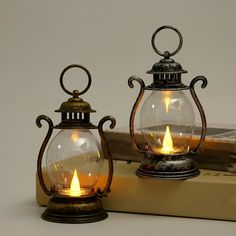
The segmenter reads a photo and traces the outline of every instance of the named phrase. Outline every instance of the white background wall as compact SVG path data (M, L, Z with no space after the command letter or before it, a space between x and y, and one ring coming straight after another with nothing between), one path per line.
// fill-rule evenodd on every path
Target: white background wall
M180 53L175 57L189 73L183 76L183 80L187 85L193 77L202 74L208 78L209 84L206 89L196 88L207 115L208 123L236 124L235 90L236 44L236 2L232 0L189 0L169 1L147 0L143 1L131 0L101 0L97 1L67 0L0 0L0 61L1 145L0 158L5 160L6 165L0 165L1 175L14 177L14 168L19 167L21 175L15 176L22 183L16 189L34 181L37 154L46 130L37 128L35 124L36 117L40 114L45 114L51 117L56 124L59 120L59 115L53 112L68 97L61 89L59 83L59 76L63 68L72 63L79 63L85 65L90 70L93 77L93 81L90 91L84 96L98 112L92 117L95 124L103 115L112 114L117 118L117 126L124 126L128 124L129 115L131 107L137 94L137 89L131 90L127 84L128 77L133 74L141 76L148 84L151 80L151 76L145 73L160 58L154 52L150 44L151 35L156 28L165 24L175 25L182 33L184 38L184 45ZM173 34L167 35L162 46L174 48L177 37ZM81 80L77 80L75 75L72 80L74 87L66 83L69 88L76 88L83 85L83 73L77 73ZM5 178L0 177L0 183L5 184Z

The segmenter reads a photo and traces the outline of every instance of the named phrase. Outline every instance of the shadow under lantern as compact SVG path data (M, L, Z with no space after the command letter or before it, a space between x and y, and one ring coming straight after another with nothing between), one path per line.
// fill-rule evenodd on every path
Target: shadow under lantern
M68 94L73 96L69 100L61 104L60 108L55 111L61 113L61 122L54 126L52 120L48 117L44 115L37 116L36 123L38 127L42 126L41 121L43 120L47 122L49 126L47 134L39 152L37 166L37 172L39 181L43 190L47 195L52 196L49 201L46 210L42 213L42 218L48 221L63 223L84 223L98 221L107 218L107 213L103 208L100 198L107 195L110 191L110 187L113 175L113 164L111 154L107 145L103 130L103 126L106 121L110 121L110 128L114 128L116 122L114 118L110 116L102 118L97 127L90 122L90 113L96 112L91 108L89 103L80 98L81 95L87 92L91 84L91 76L89 71L83 66L75 64L67 67L62 71L60 78L60 83L63 90ZM74 90L73 92L68 91L64 86L63 79L65 72L72 68L79 68L85 71L88 77L88 83L86 87L83 91ZM95 190L95 185L97 182L104 155L107 159L109 168L105 186L102 190L99 188ZM48 187L43 178L42 163L43 155L48 142L54 129L60 130L50 143L46 155L46 168L52 185ZM99 133L104 153L102 151L96 136L92 134L91 129L97 129Z
M207 79L203 76L198 76L193 79L189 86L182 83L181 78L182 74L187 73L178 62L176 62L170 57L179 52L183 43L183 39L179 30L171 26L163 26L154 31L151 41L152 47L157 54L163 57L159 62L155 63L150 71L146 72L153 75L153 83L147 86L142 79L135 76L130 77L128 81L129 87L134 88L134 80L140 84L140 92L134 104L130 117L130 133L134 147L140 152L145 153L145 157L136 172L137 176L144 177L170 179L186 179L199 175L199 169L191 157L198 152L204 141L206 130L206 120L204 111L199 101L194 88L196 82L201 81L202 83L201 87L205 88L207 84ZM165 51L164 53L159 51L155 44L155 40L157 33L165 29L171 29L177 33L179 37L179 44L177 49L173 52ZM189 90L196 105L199 111L202 123L200 140L198 144L194 149L190 150L190 145L194 130L194 111L191 103L183 91ZM143 141L139 142L134 132L134 123L136 112L146 90L152 92L143 103L140 113L140 125Z

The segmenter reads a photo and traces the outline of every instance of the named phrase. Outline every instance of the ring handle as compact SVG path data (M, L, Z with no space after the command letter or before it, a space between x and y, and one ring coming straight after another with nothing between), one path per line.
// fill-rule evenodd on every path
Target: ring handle
M92 79L91 75L88 69L85 67L81 65L77 64L72 64L68 66L62 71L62 72L60 76L60 84L62 88L67 94L72 95L73 95L73 92L70 91L66 89L63 82L64 76L64 75L69 69L74 68L79 68L85 71L88 77L88 83L85 89L79 92L78 95L81 95L87 92L91 85Z
M169 57L174 55L178 53L182 47L183 43L183 38L180 32L177 28L173 28L175 27L168 25L164 25L166 26L163 26L159 28L153 33L151 41L152 46L155 52L159 55L165 57ZM158 50L155 44L155 40L157 33L165 29L170 29L174 31L178 34L179 38L179 44L176 50L170 53L171 52L165 51L164 53Z

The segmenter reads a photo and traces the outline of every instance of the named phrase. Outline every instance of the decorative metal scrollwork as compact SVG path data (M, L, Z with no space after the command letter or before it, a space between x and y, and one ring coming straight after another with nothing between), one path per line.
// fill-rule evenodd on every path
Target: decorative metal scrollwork
M203 76L197 76L191 81L190 86L190 91L192 96L199 111L201 119L202 124L201 135L199 142L197 146L194 150L191 151L191 154L195 154L198 152L202 145L205 139L206 134L207 124L205 114L201 104L198 98L194 88L195 84L199 81L203 81L202 82L201 88L205 88L207 85L207 79Z
M140 152L144 152L148 150L149 148L147 144L145 143L140 143L136 140L134 130L134 122L137 109L144 94L145 89L145 85L144 81L140 78L136 76L131 76L128 80L128 84L130 88L134 88L133 80L139 83L140 85L140 90L137 98L133 106L130 117L129 124L130 133L132 141L133 144L135 149Z
M110 191L110 187L112 182L113 174L113 162L111 153L109 148L108 143L105 137L103 129L103 125L108 121L110 121L111 122L110 127L112 129L115 127L116 123L116 121L114 117L110 116L105 116L105 117L101 119L98 125L98 130L101 140L102 148L103 146L104 155L108 160L109 170L107 179L106 184L103 190L100 189L100 187L97 191L98 196L101 197L106 196Z
M37 173L40 184L43 190L47 195L51 195L52 193L52 192L48 190L43 178L42 169L42 162L43 154L47 145L48 142L52 134L53 130L53 123L51 119L47 116L43 115L41 115L37 117L36 122L37 125L40 129L42 126L42 125L41 121L43 120L47 122L49 127L45 138L42 144L38 155L37 166Z

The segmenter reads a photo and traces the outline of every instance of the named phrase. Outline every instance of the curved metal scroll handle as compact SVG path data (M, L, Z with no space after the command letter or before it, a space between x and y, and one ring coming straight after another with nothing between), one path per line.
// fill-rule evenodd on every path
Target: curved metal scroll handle
M201 88L205 88L207 85L207 79L203 76L197 76L191 81L190 86L190 90L191 94L200 113L201 119L202 124L201 135L199 142L196 148L189 153L194 154L196 154L199 150L203 144L204 140L205 140L207 125L205 114L200 102L198 98L194 89L195 83L199 82L197 81L202 81L202 83Z
M143 80L140 78L136 76L131 76L128 80L128 84L130 88L134 88L133 80L139 83L140 85L140 90L137 98L133 106L130 117L129 124L129 128L132 141L133 144L135 149L140 152L145 152L146 146L146 144L142 145L138 143L135 137L134 130L134 121L137 109L143 96L145 88L145 84Z
M116 123L116 121L114 117L110 116L105 116L105 117L101 119L98 125L98 131L101 138L101 143L104 151L104 155L108 160L109 168L108 175L107 179L106 184L103 190L100 189L100 187L97 191L97 195L100 197L106 196L110 191L110 187L112 182L113 174L113 162L111 153L106 139L104 134L103 127L104 123L107 121L111 121L110 128L112 129L115 127Z
M85 67L81 65L77 64L73 64L68 66L62 71L62 72L60 76L60 84L62 88L67 94L72 95L73 95L73 92L70 91L65 88L63 81L64 75L69 69L74 68L79 68L85 71L88 77L88 83L85 89L81 91L78 93L76 94L81 95L87 92L91 85L92 79L91 75L88 69Z
M48 123L49 126L48 129L46 136L42 144L38 155L37 166L37 173L40 184L44 192L48 195L52 195L52 192L48 190L45 184L42 173L42 162L43 154L45 150L45 149L53 131L53 124L52 120L48 117L44 115L41 115L37 117L36 122L37 125L40 129L42 126L41 121L44 120Z

